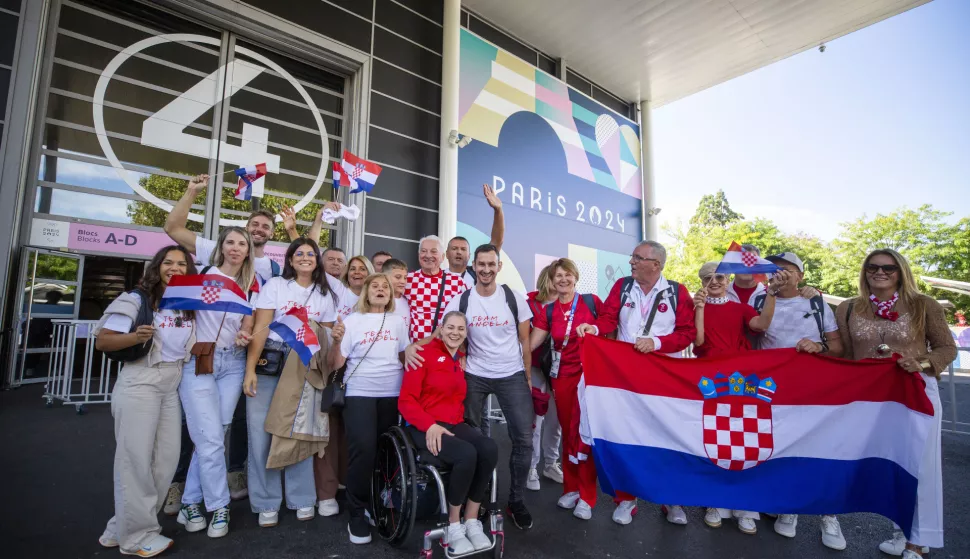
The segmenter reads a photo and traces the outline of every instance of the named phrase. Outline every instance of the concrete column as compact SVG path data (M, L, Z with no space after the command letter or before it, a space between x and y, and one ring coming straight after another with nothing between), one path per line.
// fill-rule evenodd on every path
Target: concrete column
M655 193L652 158L652 142L650 108L649 101L640 101L640 132L642 195L642 232L645 240L657 240L658 234L658 211L655 205Z
M456 234L457 219L458 169L458 147L449 140L453 131L457 132L459 125L459 74L460 24L461 4L460 0L444 0L442 63L441 139L440 144L438 225L438 235L446 242Z

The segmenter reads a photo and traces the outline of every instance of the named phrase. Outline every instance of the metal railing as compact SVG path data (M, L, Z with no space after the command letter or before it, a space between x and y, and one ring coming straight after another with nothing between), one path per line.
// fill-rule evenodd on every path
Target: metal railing
M948 365L946 377L949 393L949 411L943 413L942 424L942 430L946 432L966 435L970 435L970 423L959 421L958 408L956 390L956 377L954 363L953 361ZM970 352L970 347L957 347L957 352Z
M74 405L79 415L84 413L86 404L109 404L111 399L112 378L116 378L122 364L111 360L95 349L94 327L98 321L86 320L52 320L53 330L50 375L46 384L44 398L48 406L52 406L55 400L60 400L63 405ZM79 378L75 373L77 359L83 360ZM79 356L78 339L83 341L83 350ZM96 357L100 357L100 365L95 372Z

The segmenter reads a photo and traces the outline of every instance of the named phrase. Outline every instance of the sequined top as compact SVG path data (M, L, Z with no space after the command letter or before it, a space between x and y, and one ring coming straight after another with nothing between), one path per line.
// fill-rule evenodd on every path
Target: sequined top
M843 357L854 360L879 357L878 348L882 343L888 345L892 352L930 362L931 368L927 373L937 377L956 357L956 347L948 326L943 309L934 299L924 295L919 295L925 302L925 333L915 336L910 331L913 316L905 301L899 299L894 310L900 314L895 322L871 315L857 313L857 306L863 304L871 307L872 303L857 297L841 302L836 311L836 318L844 349ZM851 302L852 316L846 317Z

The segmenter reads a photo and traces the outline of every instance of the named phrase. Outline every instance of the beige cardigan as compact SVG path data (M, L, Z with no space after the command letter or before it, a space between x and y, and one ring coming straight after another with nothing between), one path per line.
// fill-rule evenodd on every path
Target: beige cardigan
M265 430L273 436L266 467L271 470L298 463L315 454L323 456L330 438L328 414L320 412L321 397L328 373L327 356L331 344L330 329L313 322L313 328L320 344L320 350L312 357L309 368L304 365L296 352L290 352L276 388L264 425Z

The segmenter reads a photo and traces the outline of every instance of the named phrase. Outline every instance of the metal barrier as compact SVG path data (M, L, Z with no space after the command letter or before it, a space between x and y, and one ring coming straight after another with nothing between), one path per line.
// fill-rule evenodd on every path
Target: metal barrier
M970 423L958 421L958 415L956 389L956 378L953 361L948 366L945 377L948 381L949 397L949 413L945 413L942 422L943 426L942 430L946 432L966 435L970 435ZM957 352L966 351L970 351L970 347L957 347Z
M48 407L53 406L54 400L61 400L63 405L74 405L78 414L84 414L86 404L110 404L112 384L112 377L116 378L122 363L109 360L102 352L97 352L101 358L98 372L93 370L96 356L94 328L98 321L86 320L52 320L53 330L50 375L46 384L44 397ZM83 365L80 372L80 378L76 378L75 366L77 359L83 359ZM85 341L82 354L78 355L78 339Z

